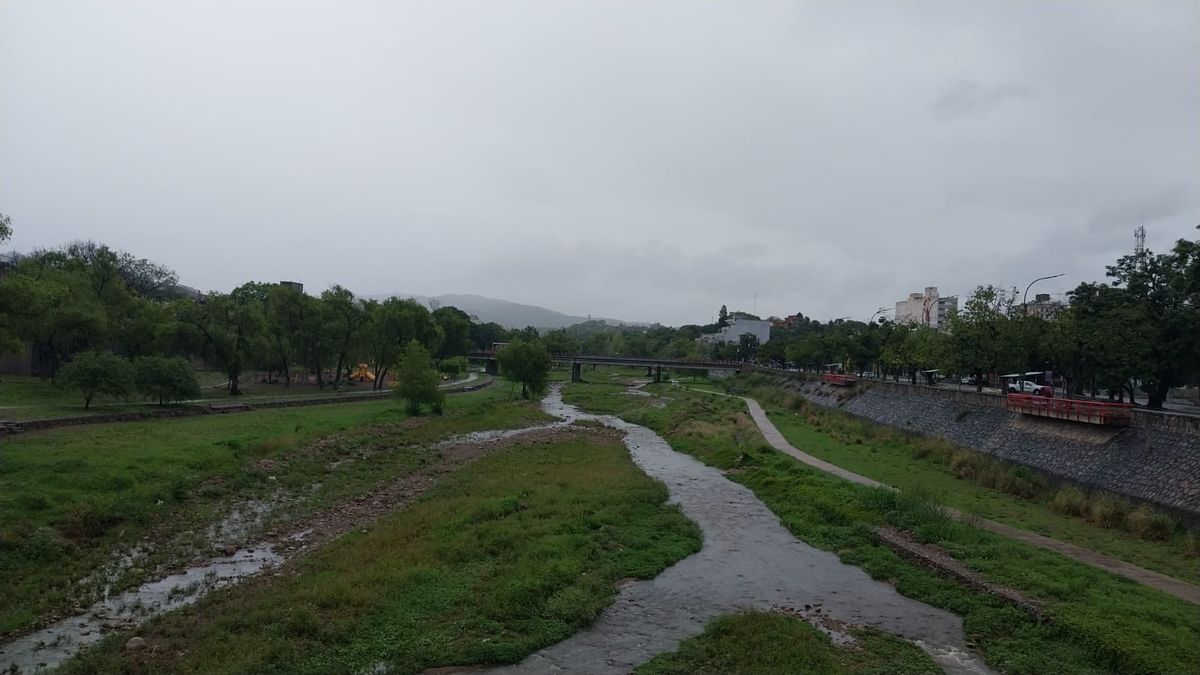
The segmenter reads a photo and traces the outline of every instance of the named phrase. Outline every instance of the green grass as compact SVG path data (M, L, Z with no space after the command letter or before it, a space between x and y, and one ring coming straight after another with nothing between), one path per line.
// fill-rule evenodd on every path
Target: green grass
M355 532L294 563L284 578L263 577L205 598L195 606L162 617L139 629L149 648L132 654L121 649L126 636L116 635L68 665L66 672L367 672L381 663L393 672L416 673L428 667L513 662L588 625L615 596L615 582L626 577L648 578L700 548L700 532L674 507L666 506L667 489L635 468L622 443L609 434L577 433L545 445L514 445L446 477L416 504L387 516L364 533Z
M836 411L825 410L804 401L796 411L783 406L780 391L758 386L751 393L789 443L807 453L854 472L903 490L919 489L932 495L940 504L1094 550L1193 583L1200 583L1200 559L1185 555L1186 539L1182 530L1159 542L1114 528L1099 527L1082 518L1060 513L1051 508L1054 491L1031 485L1030 497L1023 498L955 475L956 468L961 475L973 475L970 467L958 465L976 457L996 465L980 453L954 452L941 441L907 436Z
M942 673L932 659L911 642L873 630L853 630L850 634L858 641L855 645L837 646L825 634L801 619L774 613L748 612L718 618L709 623L702 635L684 641L676 652L660 655L635 670L636 675L742 675L778 673L824 675L856 674L922 675Z
M694 393L664 385L656 390L674 399L664 409L655 409L634 400L609 394L609 409L621 408L620 417L656 430L675 448L727 472L730 478L751 488L797 537L816 547L835 552L845 562L859 567L874 577L892 583L901 593L963 616L966 633L992 666L1007 672L1192 672L1200 661L1200 608L1048 551L1009 540L953 520L907 496L862 487L816 471L766 446L740 400ZM921 540L940 546L991 581L1015 588L1045 603L1053 622L1039 624L1021 611L908 563L875 539L871 528L887 522L914 531ZM585 392L592 385L570 385L566 400L580 403L606 394Z
M401 407L391 401L294 408L57 429L14 436L0 442L0 625L0 635L28 627L48 612L94 601L100 583L76 584L114 558L119 551L145 540L165 545L117 580L119 588L141 583L154 565L172 562L172 556L191 557L184 532L198 532L240 500L278 498L275 520L285 520L367 490L381 482L410 471L430 459L429 443L449 435L474 430L519 426L547 418L534 404L506 400L503 390L489 389L448 398L445 417L408 421Z

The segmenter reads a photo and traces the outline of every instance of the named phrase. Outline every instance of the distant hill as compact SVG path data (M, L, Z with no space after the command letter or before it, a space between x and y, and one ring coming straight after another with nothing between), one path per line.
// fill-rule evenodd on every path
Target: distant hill
M427 305L431 301L440 306L454 306L484 322L495 322L507 328L521 328L532 326L541 329L552 329L563 328L589 320L589 317L570 315L541 307L471 294L461 295L449 294L432 297L397 293L384 295L365 296L372 299L382 299L390 297L412 298ZM613 325L628 323L609 319L598 319Z

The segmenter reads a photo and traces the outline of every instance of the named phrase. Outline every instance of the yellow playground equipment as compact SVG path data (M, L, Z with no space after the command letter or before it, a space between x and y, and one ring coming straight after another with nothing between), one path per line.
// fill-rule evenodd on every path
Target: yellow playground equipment
M357 370L352 373L349 378L351 381L366 382L375 380L375 376L369 369L367 363L361 363L357 365Z

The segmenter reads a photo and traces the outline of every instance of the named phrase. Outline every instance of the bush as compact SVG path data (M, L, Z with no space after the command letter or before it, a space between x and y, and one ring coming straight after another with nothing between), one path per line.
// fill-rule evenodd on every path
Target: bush
M1184 556L1195 558L1200 558L1200 532L1193 530L1189 530L1184 538Z
M1107 528L1118 527L1122 525L1130 509L1128 502L1114 495L1108 494L1103 494L1093 499L1088 511L1088 520L1094 524Z
M998 487L1006 493L1023 498L1032 499L1044 494L1049 491L1049 485L1046 479L1034 473L1026 467L1016 467L1001 476Z
M965 450L958 450L953 453L950 458L949 465L950 470L957 478L964 479L974 479L978 475L980 470L987 461L976 453Z
M460 375L464 373L468 370L468 362L466 357L460 356L443 359L438 362L438 370L442 373L452 378Z
M77 390L84 394L84 408L89 408L94 396L99 393L110 396L123 398L128 396L132 382L132 374L129 362L125 359L107 352L90 351L79 353L58 372L57 382L67 388Z
M139 357L133 364L133 382L136 389L152 399L156 399L161 406L165 403L200 397L200 389L192 368L184 358Z
M1068 486L1060 489L1056 492L1050 504L1051 509L1061 514L1073 516L1085 516L1088 508L1088 498L1086 492L1076 487Z
M419 414L423 405L429 405L434 414L441 414L444 404L445 394L439 387L440 380L429 353L417 340L412 340L406 348L396 371L397 382L394 394L396 398L404 402L407 411L411 414Z
M1178 522L1172 516L1144 504L1126 515L1125 523L1126 529L1144 539L1157 540L1166 540L1172 535Z

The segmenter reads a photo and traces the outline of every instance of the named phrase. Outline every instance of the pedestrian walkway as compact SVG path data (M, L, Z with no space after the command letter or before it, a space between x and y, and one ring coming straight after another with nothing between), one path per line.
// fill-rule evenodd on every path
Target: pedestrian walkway
M1007 525L986 519L976 519L976 523L982 528L1005 537L1051 550L1078 561L1137 582L1191 603L1200 605L1200 586L1195 585L1106 555L1095 551ZM761 406L751 398L741 397L746 404L753 419L769 445L803 463L830 474L861 485L896 489L872 479L855 473L803 452L790 444L770 420ZM709 390L693 389L700 392L724 396L731 395ZM961 518L963 514L955 509L947 509L954 518Z

